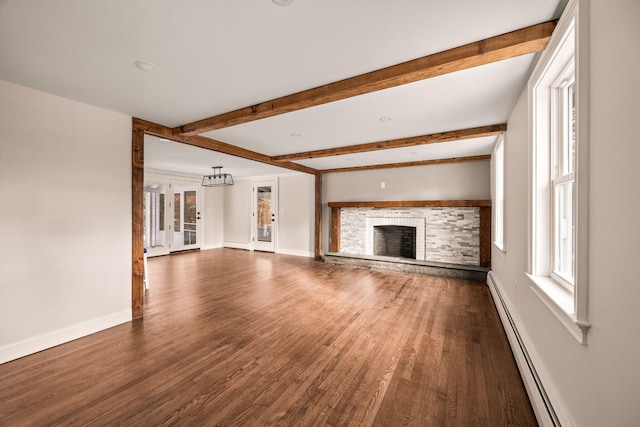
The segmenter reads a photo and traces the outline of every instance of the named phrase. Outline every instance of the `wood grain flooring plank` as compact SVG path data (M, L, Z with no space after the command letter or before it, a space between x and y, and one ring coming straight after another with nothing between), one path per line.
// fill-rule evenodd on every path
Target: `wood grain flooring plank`
M227 249L216 249L149 259L151 289L145 296L145 317L0 366L0 426L85 425L203 425L358 426L537 425L489 291L485 284L450 279L382 272L325 264L309 258Z
M414 419L417 401L422 393L416 393L416 387L411 385L412 378L417 378L414 371L423 340L424 333L435 311L430 309L428 305L437 303L437 298L426 298L434 296L432 292L422 292L418 295L425 296L417 302L417 314L414 318L409 335L402 351L398 366L398 371L390 383L388 392L395 399L385 399L378 412L379 418L400 420L403 425L411 424Z

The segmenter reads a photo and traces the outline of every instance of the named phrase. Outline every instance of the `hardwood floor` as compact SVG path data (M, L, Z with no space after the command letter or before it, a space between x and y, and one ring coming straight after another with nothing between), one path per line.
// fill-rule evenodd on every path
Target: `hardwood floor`
M217 249L149 259L151 289L146 298L144 320L128 323L0 366L0 426L45 425L222 425L245 426L278 425L474 426L537 425L486 284L334 266L305 258L228 249Z

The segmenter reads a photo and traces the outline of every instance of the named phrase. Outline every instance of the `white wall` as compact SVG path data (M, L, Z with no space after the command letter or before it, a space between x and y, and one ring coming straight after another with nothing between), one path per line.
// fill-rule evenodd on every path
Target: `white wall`
M201 209L201 218L204 226L203 241L201 245L201 249L208 249L222 247L224 239L224 188L220 187L202 187L204 205Z
M286 174L277 177L278 184L278 225L276 241L276 252L300 256L313 256L315 213L315 177L307 174ZM251 179L240 179L235 181L235 186L224 187L224 246L231 247L249 249L251 244L251 233L252 221L251 217L253 196Z
M527 267L527 179L528 161L527 138L527 98L524 92L509 120L506 138L506 257L502 258L494 248L492 259L493 272L513 309L516 319L529 339L530 352L547 388L555 395L555 402L575 426L627 426L638 425L640 414L637 395L640 388L640 344L637 314L640 291L635 263L640 259L640 223L637 218L640 211L640 174L639 159L640 109L640 56L636 44L640 37L640 3L636 0L613 0L606 2L591 1L590 200L589 223L589 320L592 326L588 336L588 346L580 345L532 292L530 282L524 274Z
M473 162L386 169L323 174L323 219L322 242L323 252L327 252L328 248L330 221L330 210L327 206L327 202L352 201L389 201L412 200L433 200L490 199L490 161L477 161ZM381 182L385 182L385 188L381 189Z
M4 238L0 247L0 363L130 320L131 310L131 118L59 97L0 81L0 199L2 203L0 222Z
M233 186L224 187L224 195L223 199L224 211L224 245L228 247L233 247L249 249L251 242L251 223L252 201L252 182L248 179L237 179Z
M353 201L442 200L469 199L490 199L489 177L490 169L489 161L476 161L471 162L399 168L336 173L327 174L323 176L324 197L322 202ZM385 182L385 188L381 189L381 182Z
M306 174L282 175L278 180L278 205L279 211L277 245L279 253L313 257L314 253L315 219L315 176Z

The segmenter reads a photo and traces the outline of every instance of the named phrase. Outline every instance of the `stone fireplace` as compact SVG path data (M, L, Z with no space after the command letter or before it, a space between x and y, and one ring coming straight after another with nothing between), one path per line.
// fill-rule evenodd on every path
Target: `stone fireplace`
M479 207L427 207L395 208L341 208L340 217L340 253L371 256L381 255L375 251L375 228L391 226L415 228L415 260L465 265L480 265L479 256L479 238L480 232ZM410 258L397 253L393 255L387 254L386 256Z
M457 278L485 282L491 263L491 200L427 200L423 201L409 201L329 202L328 206L331 210L329 249L324 258L329 263L389 271Z

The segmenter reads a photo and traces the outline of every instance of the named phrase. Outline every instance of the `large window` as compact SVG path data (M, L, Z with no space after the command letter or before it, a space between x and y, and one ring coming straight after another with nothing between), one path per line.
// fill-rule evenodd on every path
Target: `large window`
M504 189L505 172L504 149L504 141L502 136L498 141L494 150L493 161L494 159L494 200L493 204L494 218L493 230L494 232L494 243L498 249L504 253L505 249L504 238L505 223L504 216L504 209L505 205L504 201L505 187Z
M529 81L530 121L531 172L529 254L529 276L534 284L533 290L579 342L586 345L586 335L590 326L587 319L588 187L587 172L588 162L588 80L579 78L587 75L588 45L579 35L588 33L588 10L580 12L578 0L571 0L557 26L547 48L543 53Z
M552 171L551 183L552 195L552 252L553 256L551 274L554 279L571 291L574 287L575 275L575 252L576 248L575 223L575 184L576 118L574 61L572 59L552 88L551 108L552 114L550 139L551 143Z

